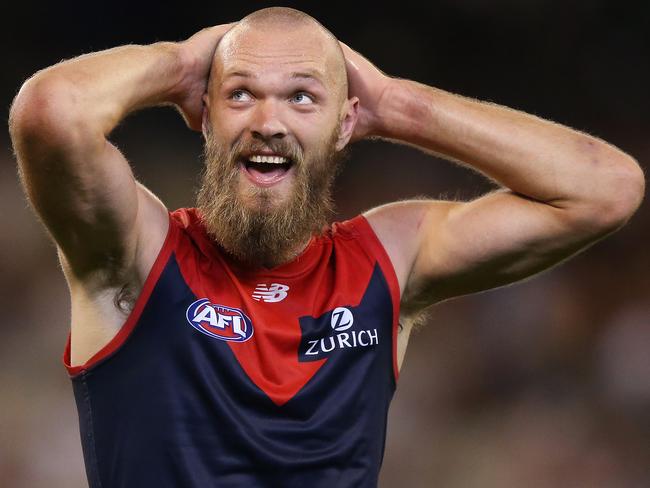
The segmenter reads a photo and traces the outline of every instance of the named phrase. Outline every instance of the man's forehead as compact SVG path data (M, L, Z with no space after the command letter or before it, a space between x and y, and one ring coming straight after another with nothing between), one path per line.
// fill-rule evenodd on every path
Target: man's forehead
M293 77L325 81L332 76L331 70L336 68L336 52L331 45L333 41L316 29L304 28L283 30L276 27L260 28L243 27L234 29L222 40L215 54L215 64L219 65L224 76L247 74L254 77L261 68L277 68L288 73Z
M244 23L236 25L226 33L219 44L219 49L231 50L245 47L264 48L271 51L276 50L280 51L284 48L292 48L296 51L309 51L325 53L327 49L335 40L326 34L325 30L316 25L305 24L298 26L284 26L275 24L265 25Z
M316 68L312 68L308 66L295 66L287 65L285 69L281 71L282 76L291 80L301 80L308 83L316 83L324 86L327 82L327 75L322 69ZM231 60L224 65L222 77L223 81L234 78L245 79L258 79L266 74L261 70L259 65L250 69L246 63L238 62L235 60Z

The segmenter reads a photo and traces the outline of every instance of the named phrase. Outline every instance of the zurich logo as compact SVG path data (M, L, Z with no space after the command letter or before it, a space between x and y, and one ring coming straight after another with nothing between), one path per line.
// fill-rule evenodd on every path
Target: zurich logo
M352 327L354 320L352 313L348 308L344 307L338 307L333 310L331 318L331 326L335 331L339 332L344 331Z
M239 309L211 303L208 298L203 298L196 301L189 306L186 313L186 317L189 323L197 330L211 337L226 341L239 342L247 341L253 334L253 328L251 320Z

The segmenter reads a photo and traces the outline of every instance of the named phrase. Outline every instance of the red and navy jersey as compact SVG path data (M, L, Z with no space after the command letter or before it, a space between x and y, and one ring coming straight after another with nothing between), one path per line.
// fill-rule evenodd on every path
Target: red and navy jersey
M304 252L292 261L276 268L251 271L237 265L208 237L196 209L180 209L171 213L168 234L131 314L117 335L84 365L71 367L69 338L63 360L71 377L79 415L83 452L90 487L178 488L239 487L375 487L384 452L387 415L398 377L396 349L400 291L394 270L382 245L363 215L331 226L321 235L313 237Z

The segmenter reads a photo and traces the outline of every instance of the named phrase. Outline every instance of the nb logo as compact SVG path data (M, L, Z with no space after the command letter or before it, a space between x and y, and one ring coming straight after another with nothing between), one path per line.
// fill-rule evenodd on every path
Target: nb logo
M269 286L265 284L258 284L253 293L252 298L257 301L272 302L277 302L281 301L287 297L287 293L289 289L289 286L277 283L274 283Z
M342 307L338 307L332 312L331 321L331 327L335 330L340 332L348 329L353 326L354 319L352 313L348 308Z

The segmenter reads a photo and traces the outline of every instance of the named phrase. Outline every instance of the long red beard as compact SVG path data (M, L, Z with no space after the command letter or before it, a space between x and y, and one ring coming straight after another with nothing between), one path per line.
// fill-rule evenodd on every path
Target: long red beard
M321 233L333 214L331 188L345 153L334 148L338 131L334 131L327 144L311 157L305 158L301 150L284 142L261 145L257 140L247 144L240 140L228 151L209 132L204 149L204 159L205 167L197 197L197 205L208 233L225 251L247 266L271 268L291 260L299 253L312 235ZM242 153L249 153L262 147L269 148L277 153L291 155L294 171L291 194L281 203L277 203L273 188L254 187L247 190L246 195L242 195L239 189L240 168L238 162Z

